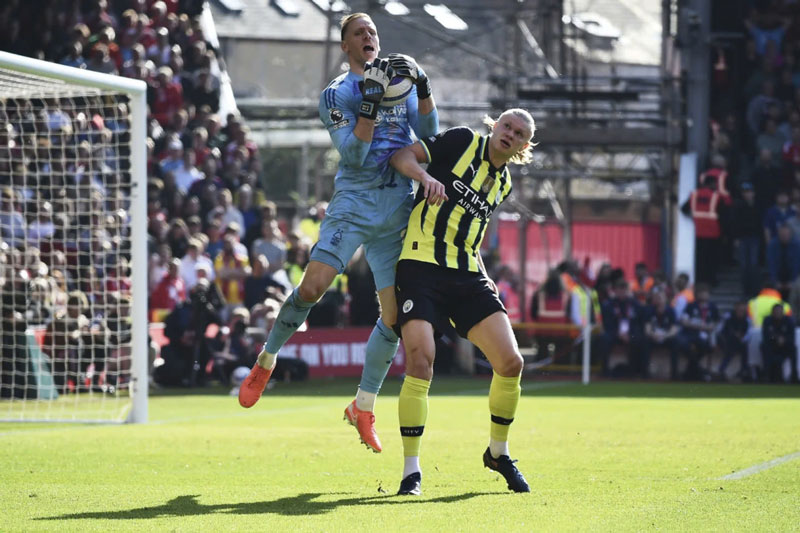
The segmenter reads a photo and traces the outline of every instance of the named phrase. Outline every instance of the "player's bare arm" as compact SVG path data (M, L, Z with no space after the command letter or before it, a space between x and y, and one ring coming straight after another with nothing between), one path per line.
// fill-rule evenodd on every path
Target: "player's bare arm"
M420 162L427 162L427 156L421 144L415 143L395 152L389 163L397 170L404 175L420 183L420 186L423 187L424 195L429 205L440 205L448 199L445 190L445 186L426 172L420 164Z

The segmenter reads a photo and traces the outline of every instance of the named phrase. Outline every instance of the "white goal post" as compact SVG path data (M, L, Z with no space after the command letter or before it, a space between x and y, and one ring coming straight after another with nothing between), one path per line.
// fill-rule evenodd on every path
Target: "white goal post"
M142 81L88 71L0 52L0 282L2 286L0 421L56 421L94 423L147 422L149 369L147 265L146 84Z

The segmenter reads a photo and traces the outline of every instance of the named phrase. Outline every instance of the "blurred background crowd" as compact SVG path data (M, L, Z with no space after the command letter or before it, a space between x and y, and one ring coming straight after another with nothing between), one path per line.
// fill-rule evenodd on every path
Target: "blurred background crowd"
M212 379L227 382L234 367L251 365L283 299L300 280L327 204L318 201L307 213L281 212L266 188L258 149L242 116L220 109L224 62L206 36L201 22L202 0L6 0L0 8L0 46L3 50L74 67L143 80L148 84L147 156L149 320L165 323L160 378L164 384L202 384ZM800 7L793 1L757 1L744 24L748 33L744 57L718 48L713 71L714 105L710 127L712 151L708 168L698 178L698 188L682 210L694 219L698 239L697 286L683 273L671 279L641 263L632 273L605 264L597 272L568 260L546 277L528 302L518 302L519 275L488 251L486 259L513 321L597 326L593 354L606 375L648 375L653 351L669 355L669 378L796 379L796 365L784 373L783 364L796 360L794 316L800 315L800 64ZM104 360L126 360L105 352L129 336L131 291L127 226L128 117L124 98L100 95L31 100L0 100L0 213L3 359L8 361L30 325L43 329L42 349L53 359L63 391L83 384L88 376L120 369L102 368ZM379 314L372 278L363 257L359 253L309 316L308 327L372 325ZM722 311L713 303L717 269L722 262L739 264L744 300ZM554 327L540 335L540 353L558 353L562 335ZM729 82L730 68L743 68L749 80L743 87ZM627 363L614 365L614 354L627 356Z

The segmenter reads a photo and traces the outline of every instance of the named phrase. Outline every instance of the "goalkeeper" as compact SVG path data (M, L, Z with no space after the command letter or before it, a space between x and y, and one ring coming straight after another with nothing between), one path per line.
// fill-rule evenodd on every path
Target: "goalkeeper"
M420 445L428 410L428 392L432 377L435 352L434 330L450 319L460 335L467 338L485 354L494 370L489 392L490 434L489 446L483 455L484 465L504 476L510 490L529 493L528 484L509 456L507 438L520 396L520 379L523 364L507 314L494 283L487 277L479 251L490 215L513 188L507 163L526 163L530 161L531 140L536 129L531 115L523 109L509 109L496 120L486 119L492 128L491 135L482 136L468 128L453 128L400 150L391 159L392 166L405 175L421 180L433 177L445 184L448 199L440 206L429 206L418 193L410 219L396 273L396 286L400 325L407 356L406 375L399 397L399 419L405 459L403 477L398 494L421 494ZM429 163L426 172L419 163Z
M301 324L338 274L342 272L357 248L362 245L373 274L381 308L381 315L368 340L362 378L355 398L345 409L346 420L356 427L362 441L375 452L381 452L381 445L374 428L374 402L398 348L399 340L393 329L397 314L394 286L395 267L414 198L410 180L388 165L389 159L396 150L412 143L411 130L420 138L436 135L438 128L438 117L428 78L412 57L393 54L388 59L377 59L380 48L376 27L370 17L363 13L354 13L341 20L341 48L347 55L351 70L333 80L321 94L319 109L320 117L341 157L335 180L335 190L320 228L320 235L300 283L283 305L257 362L240 388L239 403L248 408L258 401L275 365L276 354ZM411 78L416 85L407 101L392 107L380 107L385 90L395 73ZM428 176L419 183L421 192L433 206L444 200L442 184Z

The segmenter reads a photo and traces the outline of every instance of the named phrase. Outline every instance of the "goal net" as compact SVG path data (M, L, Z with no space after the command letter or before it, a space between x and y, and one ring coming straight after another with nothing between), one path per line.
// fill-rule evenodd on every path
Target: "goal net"
M146 103L144 82L75 69L0 52L0 343L0 421L146 422L147 416L148 369L147 316L145 119Z

